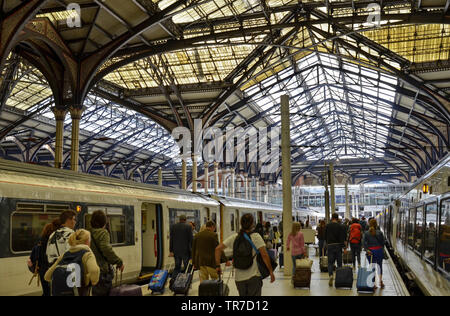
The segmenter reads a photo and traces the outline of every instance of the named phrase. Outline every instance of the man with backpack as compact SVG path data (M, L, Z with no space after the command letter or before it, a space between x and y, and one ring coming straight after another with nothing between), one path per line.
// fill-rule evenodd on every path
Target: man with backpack
M353 217L352 223L349 230L349 242L352 253L352 260L353 266L355 269L356 263L356 258L357 256L358 263L358 267L361 267L361 246L362 240L363 230L362 226L358 223L358 219L354 218Z
M216 269L219 274L221 273L220 259L223 250L228 247L233 249L233 264L236 270L235 278L236 286L240 296L261 296L263 283L258 266L255 249L258 249L269 272L272 284L275 280L272 268L270 258L267 252L265 243L260 234L253 232L254 226L254 219L252 214L245 214L241 219L241 229L239 233L231 236L218 246L215 251Z
M337 267L340 268L342 267L342 248L344 248L344 252L347 253L347 232L345 226L339 223L339 216L336 212L332 216L332 220L326 227L325 232L325 236L327 244L328 250L328 265L329 281L329 285L332 286L333 282L334 264L337 263Z
M61 227L50 235L47 246L46 252L48 260L50 266L62 255L67 251L70 247L68 243L68 239L73 232L76 224L76 218L77 214L73 211L69 210L61 213L60 218Z

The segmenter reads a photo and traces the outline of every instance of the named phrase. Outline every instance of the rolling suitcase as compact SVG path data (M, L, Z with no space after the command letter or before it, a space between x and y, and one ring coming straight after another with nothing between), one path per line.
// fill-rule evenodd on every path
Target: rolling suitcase
M293 277L293 281L294 287L295 287L306 288L304 287L310 288L311 278L311 269L309 268L296 268L295 273Z
M328 272L328 257L324 255L324 248L322 251L322 256L320 258L320 271L323 272Z
M165 289L166 282L168 278L169 273L168 270L156 270L153 275L149 283L148 289L152 291L151 294L158 293L159 293L163 294Z
M219 275L219 279L217 280L206 280L200 283L199 290L199 296L228 296L229 294L229 289L228 284L232 274L232 271L230 271L230 275L226 284L223 281L220 274Z
M351 289L353 286L353 280L354 282L353 275L353 270L351 266L343 266L340 268L336 269L336 273L335 286L337 288L346 288Z
M371 258L371 262L370 266L362 268L359 268L357 278L357 289L358 293L374 293L375 278L376 272L375 268L374 268L372 263L373 255Z
M187 296L189 290L192 283L194 271L193 265L191 262L186 269L185 273L179 273L174 281L172 286L172 290L174 293L174 295L181 294Z
M343 263L346 264L353 264L353 260L352 251L347 251L347 253L343 253Z
M140 286L136 285L134 285L122 284L122 271L120 274L120 282L119 286L117 286L111 289L109 296L142 296L142 290ZM117 269L116 271L116 285L117 283Z

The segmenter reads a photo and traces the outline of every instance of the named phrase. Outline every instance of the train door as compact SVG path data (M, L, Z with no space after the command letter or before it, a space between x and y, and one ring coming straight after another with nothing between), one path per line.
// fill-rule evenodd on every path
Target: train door
M142 264L141 277L152 272L157 269L161 268L163 247L162 246L162 206L159 204L143 203L142 208L142 227L141 225L142 232Z

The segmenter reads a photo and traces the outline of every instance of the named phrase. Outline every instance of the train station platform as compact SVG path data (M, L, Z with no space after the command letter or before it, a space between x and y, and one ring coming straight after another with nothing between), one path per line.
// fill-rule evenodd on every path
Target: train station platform
M283 269L277 268L275 272L276 281L271 284L269 279L264 280L262 292L262 296L410 296L406 287L391 258L383 261L383 281L385 285L384 289L379 288L372 294L363 294L358 293L356 287L357 271L354 271L354 283L352 289L337 289L328 285L329 280L328 273L321 273L319 265L319 257L315 255L313 249L310 249L310 259L314 261L312 269L311 289L303 288L294 288L291 282L291 277L284 275ZM229 275L232 271L232 267L223 268L224 274L224 281L227 282L230 290L229 296L238 296L238 292L234 280L234 274ZM198 290L200 282L197 270L194 274L192 286L187 296L198 296ZM151 295L151 291L148 290L148 286L143 286L143 296ZM163 296L173 296L173 292L169 290L167 285L166 290ZM379 284L379 280L377 275L376 281L377 287ZM365 259L362 256L363 264Z

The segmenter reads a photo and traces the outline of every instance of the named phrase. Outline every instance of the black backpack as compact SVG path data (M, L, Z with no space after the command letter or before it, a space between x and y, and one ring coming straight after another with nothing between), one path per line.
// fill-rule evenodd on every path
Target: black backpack
M79 290L84 287L84 269L82 261L83 255L89 251L86 250L82 250L74 253L67 251L64 255L62 259L58 264L54 271L52 276L51 287L51 292L52 296L79 296Z
M252 266L254 261L254 257L252 253L253 248L249 241L246 240L243 233L239 233L239 234L235 240L233 246L233 264L236 269L247 270Z

